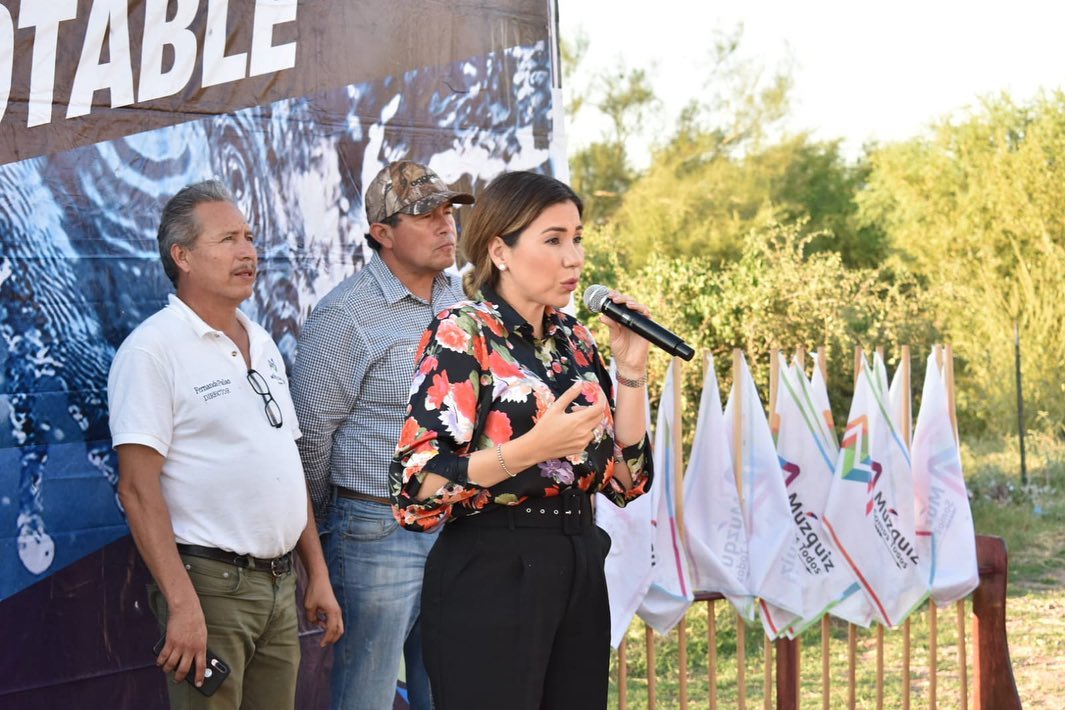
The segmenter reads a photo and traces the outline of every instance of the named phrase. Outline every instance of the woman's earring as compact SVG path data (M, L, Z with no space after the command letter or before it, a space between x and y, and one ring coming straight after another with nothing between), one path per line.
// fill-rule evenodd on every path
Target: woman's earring
M497 268L501 272L506 270L507 268L506 264L499 264L498 263Z

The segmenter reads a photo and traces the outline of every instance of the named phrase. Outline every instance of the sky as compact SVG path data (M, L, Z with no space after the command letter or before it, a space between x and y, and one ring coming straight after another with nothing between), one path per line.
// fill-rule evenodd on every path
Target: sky
M888 143L915 137L934 121L978 105L980 97L1007 91L1015 100L1030 100L1039 90L1065 89L1065 3L1048 0L968 0L898 0L891 2L860 0L738 0L727 4L710 0L558 0L560 32L564 40L583 30L590 45L575 85L595 71L640 67L647 69L663 107L653 131L668 131L679 108L698 95L715 34L743 25L742 55L772 69L790 61L794 81L787 130L810 130L816 139L842 138L844 156L857 157L866 142ZM565 128L570 152L601 136L606 124L586 109ZM638 164L647 158L637 145L632 159Z

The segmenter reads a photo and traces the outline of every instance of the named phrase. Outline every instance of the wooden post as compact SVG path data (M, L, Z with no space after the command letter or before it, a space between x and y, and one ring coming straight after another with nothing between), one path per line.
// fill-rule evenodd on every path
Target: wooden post
M938 651L937 634L938 623L937 618L937 608L933 600L929 599L928 607L929 615L929 706L930 710L936 710L937 706L938 665L937 656Z
M966 629L965 600L961 599L956 604L956 618L958 642L959 682L960 708L963 710L968 710L968 693L967 662L966 641L965 637Z
M876 704L877 710L883 710L884 694L884 627L878 623L876 635Z
M709 710L717 710L717 649L716 626L716 601L712 599L707 601L708 627L708 680L709 702Z
M618 710L627 710L627 660L626 656L627 646L627 638L623 636L618 647Z
M904 622L903 627L902 692L902 706L903 710L910 710L911 682L911 621L908 616Z
M848 708L856 708L856 658L857 636L857 627L853 624L848 624Z
M745 638L746 628L745 622L742 616L738 612L736 613L737 635L737 708L740 710L746 710L746 642Z
M687 671L688 667L687 656L686 616L681 618L677 625L678 641L678 670L679 674L678 683L678 688L679 704L680 710L687 710L688 706L688 686Z
M645 625L645 639L647 666L647 688L648 710L653 710L656 706L656 665L655 652L654 631L650 625Z
M980 583L973 595L973 628L975 663L974 686L974 710L1021 710L1021 704L1015 681L1009 653L1006 625L1007 578L1008 560L1005 541L1001 538L980 535L976 538L978 563L980 570Z
M798 710L800 705L800 639L797 637L793 639L781 638L775 641L776 669L777 673L776 686L776 710Z
M762 633L763 643L763 706L764 710L772 710L772 642L767 635Z
M830 670L830 619L828 613L822 617L821 624L821 642L822 664L822 710L830 710L831 685Z

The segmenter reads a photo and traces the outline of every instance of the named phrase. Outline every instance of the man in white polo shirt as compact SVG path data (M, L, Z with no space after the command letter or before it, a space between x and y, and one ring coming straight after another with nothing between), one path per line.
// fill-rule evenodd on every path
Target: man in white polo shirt
M184 187L164 208L158 238L163 267L176 288L167 305L132 332L117 352L108 381L111 433L119 461L119 493L135 542L153 577L148 599L165 631L165 642L155 662L176 679L169 686L171 708L284 708L294 706L299 647L292 552L297 550L309 574L304 605L308 618L325 628L322 645L335 641L343 632L340 610L331 587L308 498L301 462L295 443L301 434L289 394L284 362L269 334L237 309L252 293L258 263L252 232L226 187L213 180ZM207 646L232 672L210 698L182 681L192 668L196 686L203 684Z

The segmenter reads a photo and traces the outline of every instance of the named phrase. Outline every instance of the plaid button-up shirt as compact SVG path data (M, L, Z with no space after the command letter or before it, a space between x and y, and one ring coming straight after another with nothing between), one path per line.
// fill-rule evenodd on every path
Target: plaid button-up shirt
M431 303L414 295L395 277L383 261L375 256L364 268L328 293L311 313L300 334L291 380L291 392L303 436L297 441L316 514L319 518L334 485L367 495L388 498L388 470L406 414L417 346L433 315L464 298L459 277L442 272L434 279Z

